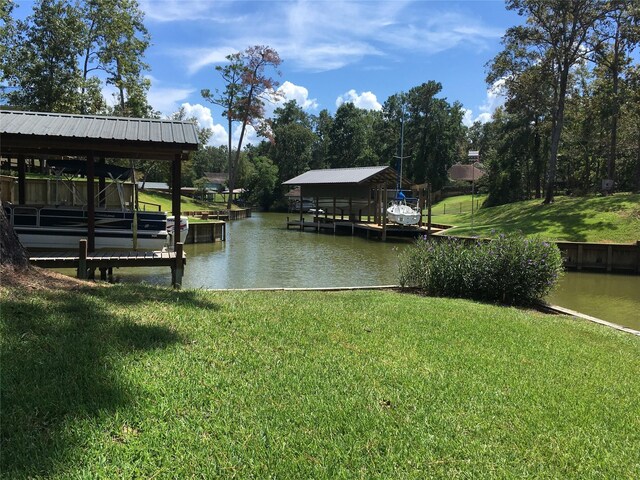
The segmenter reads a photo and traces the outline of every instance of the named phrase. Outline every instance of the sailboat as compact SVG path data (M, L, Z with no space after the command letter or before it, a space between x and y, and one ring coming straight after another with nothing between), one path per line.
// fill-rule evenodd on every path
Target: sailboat
M419 211L406 203L406 199L403 193L400 190L395 198L390 204L387 209L387 214L390 221L396 223L403 225L414 225L419 223L421 215Z
M390 203L387 208L387 215L390 221L402 225L414 225L419 223L421 218L421 211L407 204L405 195L402 191L402 167L403 163L404 121L404 110L401 125L401 134L400 165L397 188L395 197Z

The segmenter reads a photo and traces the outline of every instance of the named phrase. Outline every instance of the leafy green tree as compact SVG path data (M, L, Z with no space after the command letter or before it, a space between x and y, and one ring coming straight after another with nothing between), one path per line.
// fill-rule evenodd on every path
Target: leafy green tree
M83 25L77 10L66 0L40 0L34 7L33 14L23 21L17 21L15 29L5 32L7 36L3 36L3 48L8 55L3 64L2 80L6 87L2 97L8 104L29 110L78 113L79 109L78 92L82 83L81 73L76 62L81 50L80 41Z
M310 166L313 169L317 169L326 168L329 164L329 156L330 134L333 123L333 118L327 110L323 108L317 116L313 118L313 127L315 135L315 139L313 147L312 158Z
M640 38L640 7L637 2L630 0L612 0L603 20L597 24L591 39L593 54L592 58L600 70L604 72L603 78L607 80L607 91L606 115L610 123L609 127L610 135L606 177L615 181L615 169L617 157L618 138L618 125L620 118L621 107L624 102L624 72L631 62L630 54L638 45Z
M503 44L513 58L518 60L520 66L514 74L520 73L536 65L551 65L553 85L553 105L551 119L552 126L545 197L545 203L553 202L557 165L557 158L564 121L565 105L569 82L570 71L583 57L588 45L589 37L598 23L602 20L606 10L603 2L594 2L590 0L507 0L507 8L527 17L527 24L509 28L503 39Z
M358 108L352 103L343 103L337 110L329 134L329 143L327 151L327 157L328 163L331 168L339 168L365 166L370 163L367 157L367 142L366 128L363 121L364 115L362 110Z
M279 175L281 182L298 175L309 169L310 167L315 136L312 130L311 119L293 99L274 111L274 118L272 122L273 143L270 145L269 152L270 157L278 167Z
M278 168L269 157L263 156L250 156L248 172L245 184L248 191L248 198L249 202L255 205L259 205L263 210L268 210L276 198L276 189L278 182Z
M442 188L447 180L447 169L460 158L460 145L465 133L462 124L463 113L461 104L451 105L444 99L434 97L442 90L441 83L430 81L419 86L412 88L406 95L406 117L404 148L405 155L410 156L406 171L406 175L417 183L430 182L435 190Z

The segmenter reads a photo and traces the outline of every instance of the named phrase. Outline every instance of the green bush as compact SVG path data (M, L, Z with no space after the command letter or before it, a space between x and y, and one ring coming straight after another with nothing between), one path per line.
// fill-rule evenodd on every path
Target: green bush
M492 241L465 241L454 239L430 240L421 239L401 253L399 265L399 282L404 287L413 287L431 295L467 298L486 301L494 301L515 305L527 305L544 298L554 286L562 272L562 260L559 249L553 244L537 239L527 238L516 234L501 235Z

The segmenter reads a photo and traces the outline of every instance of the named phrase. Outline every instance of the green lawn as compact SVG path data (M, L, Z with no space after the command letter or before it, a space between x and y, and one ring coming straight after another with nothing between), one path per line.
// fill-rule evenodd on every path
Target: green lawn
M428 298L392 292L179 292L136 285L122 285L85 292L23 291L1 288L1 396L2 406L0 470L3 478L322 478L638 478L640 464L640 338L579 320L458 300Z
M140 202L144 202L161 205L161 211L172 212L172 202L171 195L157 192L145 191L139 191L138 195ZM181 211L194 211L211 210L226 209L226 204L222 203L208 203L199 201L187 196L181 196ZM141 204L139 209L153 210L158 208L151 205L147 205Z
M469 208L463 208L467 213L458 213L460 203L470 206L470 196L449 198L444 201L451 203L446 208L446 214L441 214L445 209L442 204L435 204L433 222L455 225L459 227L447 232L452 235L468 236L477 235L487 237L500 233L520 231L527 235L538 235L549 240L596 242L613 242L628 243L640 240L640 194L617 194L606 197L599 196L579 197L557 197L552 205L543 205L541 200L537 199L489 208L481 208L474 213L472 226L472 216Z

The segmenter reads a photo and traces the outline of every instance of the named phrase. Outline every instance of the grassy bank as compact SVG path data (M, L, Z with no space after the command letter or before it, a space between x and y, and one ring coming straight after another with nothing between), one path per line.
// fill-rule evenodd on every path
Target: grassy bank
M520 231L527 235L537 235L549 240L596 242L629 243L640 240L640 194L618 194L606 197L599 196L581 197L557 197L552 205L543 205L540 199L526 201L489 208L481 208L474 213L473 220L474 225L472 229L472 216L469 208L464 208L464 204L470 206L470 196L449 198L444 202L451 202L450 208L446 207L446 214L442 214L444 207L440 204L434 205L434 210L437 214L432 218L434 222L456 225L458 227L447 232L453 235L469 236L476 235L486 237L501 233ZM461 215L456 205L461 202L464 210Z
M61 478L268 478L635 478L640 470L640 344L638 338L581 321L463 301L421 297L391 292L239 292L233 293L179 292L130 285L61 292L5 288L1 290L2 440L1 470L4 478L44 477Z
M221 201L212 203L199 201L187 196L181 196L181 211L188 211L215 210L222 210L226 209L226 203ZM172 202L171 195L158 192L144 191L139 191L139 201L161 205L161 211L166 211L170 212L172 209ZM154 208L151 206L147 205L147 211ZM233 205L232 209L238 208ZM220 195L216 196L221 199ZM145 207L141 204L141 208Z

